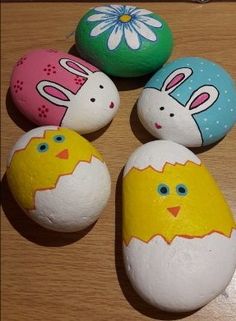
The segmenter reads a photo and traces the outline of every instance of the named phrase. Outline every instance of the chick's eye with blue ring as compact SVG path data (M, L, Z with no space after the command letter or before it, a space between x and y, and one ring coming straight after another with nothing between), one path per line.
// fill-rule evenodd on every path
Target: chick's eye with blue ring
M169 194L169 187L165 184L159 184L157 188L158 193L163 196L164 196Z
M178 195L183 196L184 196L188 194L188 190L186 186L187 185L182 184L178 184L176 187L176 191Z
M49 149L49 145L46 143L41 143L39 144L38 144L37 148L38 152L42 153L47 151Z
M53 137L53 140L58 143L60 143L64 141L65 140L65 136L63 135L57 135Z

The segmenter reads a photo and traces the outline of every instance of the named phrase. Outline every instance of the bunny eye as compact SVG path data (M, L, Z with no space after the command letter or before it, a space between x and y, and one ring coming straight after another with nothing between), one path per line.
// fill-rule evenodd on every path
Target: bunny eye
M91 98L90 100L91 102L95 102L95 98Z
M47 151L49 147L50 146L46 143L41 143L39 144L38 144L37 148L38 152L42 153Z
M100 85L99 88L103 89L105 87L102 85Z
M170 117L174 117L174 114L172 113L170 113Z
M164 107L160 107L161 112L163 109L164 111Z

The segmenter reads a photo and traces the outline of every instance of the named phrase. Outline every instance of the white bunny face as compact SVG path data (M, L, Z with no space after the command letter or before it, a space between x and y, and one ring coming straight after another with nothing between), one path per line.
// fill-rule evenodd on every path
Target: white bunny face
M201 133L195 119L191 116L205 110L211 106L216 100L219 94L215 87L209 85L201 87L192 93L192 95L184 107L173 96L169 95L188 78L192 75L192 70L189 68L182 68L176 70L169 75L164 82L161 90L154 88L145 88L142 93L138 101L138 115L144 127L154 136L161 139L170 140L180 143L186 146L190 146L194 147L201 146L203 141Z
M85 82L79 90L75 93L71 92L70 90L57 83L49 81L40 81L37 86L37 90L41 96L58 106L62 106L67 108L60 125L74 129L83 134L89 133L97 130L103 127L109 123L115 115L118 110L120 101L119 94L116 87L109 77L100 71L92 72L82 64L67 58L62 58L59 62L61 66L69 72L84 78ZM49 92L50 88L57 91L60 95L56 96ZM62 94L64 98L60 98Z

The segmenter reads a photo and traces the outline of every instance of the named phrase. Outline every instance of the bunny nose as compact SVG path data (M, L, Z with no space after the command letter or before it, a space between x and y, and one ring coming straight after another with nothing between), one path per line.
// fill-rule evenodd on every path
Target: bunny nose
M178 215L180 208L180 206L176 206L178 207L172 207L166 209L175 217Z
M114 108L114 103L112 101L109 106L109 108L112 108L110 109Z
M163 127L161 125L156 122L155 125L155 126L157 129L161 129Z
M60 152L55 156L62 159L68 159L69 155L68 149L64 149L64 150Z

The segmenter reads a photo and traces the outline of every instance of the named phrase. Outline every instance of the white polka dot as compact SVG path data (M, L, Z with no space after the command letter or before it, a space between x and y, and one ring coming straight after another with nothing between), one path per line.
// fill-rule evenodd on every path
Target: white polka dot
M211 78L208 78L208 81L211 81Z
M220 76L218 73L217 75L218 79Z
M221 110L221 107L219 107L218 110Z
M190 80L190 83L194 82L192 81L194 80Z
M229 110L232 112L235 110L232 108Z
M180 95L181 94L177 94L178 98Z
M204 62L199 63L202 65L204 65Z
M217 124L219 124L219 121L216 121Z
M200 69L200 72L203 72L203 69Z
M210 133L209 138L212 138L214 136L211 134Z
M191 64L188 63L185 65L189 66Z
M226 94L229 92L226 90L223 92Z
M204 129L208 131L210 129L207 127Z
M228 126L229 125L224 125L224 128L227 128Z
M207 120L207 118L204 118L205 123Z
M188 87L190 91L191 89L192 91L192 87Z
M228 99L226 100L229 102L232 100Z

